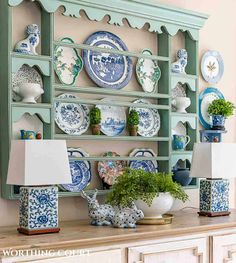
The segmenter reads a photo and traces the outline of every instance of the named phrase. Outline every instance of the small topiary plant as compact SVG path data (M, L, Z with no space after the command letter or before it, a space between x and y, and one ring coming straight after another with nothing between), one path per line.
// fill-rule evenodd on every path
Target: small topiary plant
M90 124L92 125L96 125L100 124L101 120L101 112L99 108L95 107L92 109L91 108L90 115Z
M138 111L132 110L129 112L129 114L127 122L129 126L135 126L139 124L139 116L137 112Z
M139 123L139 116L137 112L138 111L133 110L132 109L129 113L127 122L131 137L132 136L137 136L137 133L138 127L137 127Z
M95 135L100 135L100 130L101 116L101 112L99 108L95 107L92 110L91 108L90 115L90 124L92 127L92 134Z
M117 178L115 183L112 187L112 192L109 193L107 201L112 205L124 207L128 207L131 203L136 201L140 199L146 203L147 205L151 206L153 200L159 193L164 192L168 192L175 198L180 200L184 202L188 200L188 196L179 184L173 181L171 173L163 173L147 172L141 169L137 170L127 168L123 175Z
M221 115L225 117L226 118L232 116L235 108L234 104L232 102L224 100L225 99L219 99L215 100L209 105L208 112L211 115Z

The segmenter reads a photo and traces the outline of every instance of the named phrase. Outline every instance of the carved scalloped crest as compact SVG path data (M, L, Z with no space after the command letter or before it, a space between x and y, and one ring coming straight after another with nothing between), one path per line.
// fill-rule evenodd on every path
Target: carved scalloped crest
M81 16L80 12L81 10L85 11L90 20L101 21L107 14L109 17L109 23L116 25L123 25L123 20L126 19L131 27L139 29L143 27L147 22L149 25L149 31L161 33L166 30L171 35L175 35L179 30L183 31L187 31L192 39L198 40L198 31L203 25L208 16L206 15L182 9L170 7L158 4L155 4L147 0L145 2L138 0L113 0L111 6L111 0L102 0L104 1L96 0L30 0L39 2L47 12L55 12L59 6L64 6L65 10L64 15L68 16L79 17ZM8 0L9 6L15 6L20 4L23 0Z

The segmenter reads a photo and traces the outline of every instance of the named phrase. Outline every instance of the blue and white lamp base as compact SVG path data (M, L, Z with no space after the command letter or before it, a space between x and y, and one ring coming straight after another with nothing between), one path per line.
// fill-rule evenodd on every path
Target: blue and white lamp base
M43 187L20 187L20 218L18 232L29 235L48 233L55 233L60 231L60 228L58 226L58 188L55 186L47 186Z
M225 216L230 214L229 209L229 181L224 179L205 179L200 181L200 208L199 215L212 217L219 216Z

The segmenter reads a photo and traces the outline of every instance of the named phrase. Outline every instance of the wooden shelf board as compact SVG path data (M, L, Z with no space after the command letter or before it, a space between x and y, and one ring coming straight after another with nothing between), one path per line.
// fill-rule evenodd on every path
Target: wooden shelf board
M94 156L89 156L91 157L87 157L69 158L72 161L80 160L95 161L109 161L124 160L128 161L145 160L162 161L167 161L169 160L169 156L165 156L147 157L136 157L124 156L112 157Z
M38 108L43 108L48 109L52 108L52 105L48 103L39 103L33 104L25 103L17 102L13 102L10 104L14 107L18 107L31 108L37 109Z
M155 60L164 61L169 62L170 58L168 57L153 55L147 55L139 53L126 51L123 51L115 49L99 48L99 47L83 44L67 43L60 41L54 41L54 45L57 46L61 46L75 48L85 50L89 50L106 53L123 55L124 56L128 56L133 57L150 59Z
M133 136L115 136L97 135L77 135L79 136L74 135L60 134L56 133L55 135L54 133L54 138L57 139L77 140L95 140L108 141L106 140L115 141L154 141L152 142L164 141L169 142L169 137L151 137Z
M118 96L116 95L127 97L138 97L143 98L143 97L147 98L156 99L160 98L169 99L171 95L167 94L155 93L151 93L139 91L128 91L118 90L108 89L97 87L85 87L71 86L56 84L54 84L54 87L56 91L70 92L74 92L92 94L102 94L107 95Z
M27 59L31 59L45 61L51 61L52 59L52 57L43 55L33 55L23 54L15 52L11 52L11 56L17 58Z
M112 102L106 101L97 100L85 99L78 99L80 98L74 99L68 99L54 98L54 101L64 103L75 103L93 105L106 105L126 107L142 108L146 108L162 110L169 110L170 108L170 106L168 105L164 105L148 104L134 103L122 101L117 101L113 100Z

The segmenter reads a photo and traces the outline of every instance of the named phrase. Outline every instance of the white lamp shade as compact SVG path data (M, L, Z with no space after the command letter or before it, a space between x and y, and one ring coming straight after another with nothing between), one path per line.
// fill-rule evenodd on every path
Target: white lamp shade
M67 151L66 142L62 140L16 140L11 142L11 148L8 171L7 184L27 186L63 184L67 184L72 183L68 156Z
M190 175L191 177L204 178L210 178L214 179L221 178L226 178L224 179L236 177L236 143L196 143L194 146L192 161Z

